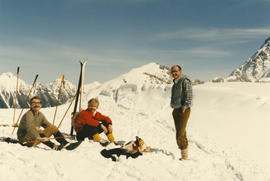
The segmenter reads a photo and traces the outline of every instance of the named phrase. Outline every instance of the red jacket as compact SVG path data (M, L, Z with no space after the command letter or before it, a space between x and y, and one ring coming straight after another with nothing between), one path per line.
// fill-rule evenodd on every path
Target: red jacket
M91 126L97 127L98 126L100 121L105 120L108 124L112 124L112 120L109 117L105 116L98 112L97 111L95 115L93 115L93 113L87 110L82 110L84 111L81 111L77 119L76 118L75 131L77 132L81 131L84 125L87 124Z

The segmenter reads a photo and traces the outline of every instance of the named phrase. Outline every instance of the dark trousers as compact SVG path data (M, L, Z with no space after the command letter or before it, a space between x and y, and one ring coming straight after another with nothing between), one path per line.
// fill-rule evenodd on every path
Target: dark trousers
M186 134L186 130L187 124L190 114L191 111L190 108L187 108L183 114L182 109L183 108L177 108L179 109L174 109L172 113L174 120L176 132L176 139L178 147L182 150L187 148L188 146L188 142Z
M96 127L92 126L85 124L87 125L84 125L81 131L77 132L76 137L78 141L82 141L86 138L90 139L89 140L93 139L93 135L97 134L97 133L99 134L103 132L103 130L100 126L100 125ZM108 127L109 126L105 120L101 122L107 129Z

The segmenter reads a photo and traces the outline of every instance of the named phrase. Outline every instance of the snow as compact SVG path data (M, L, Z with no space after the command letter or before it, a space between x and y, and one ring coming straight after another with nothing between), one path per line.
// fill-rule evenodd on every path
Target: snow
M0 181L18 181L35 180L39 181L52 180L59 181L90 180L94 179L98 181L123 180L123 181L154 180L197 181L201 180L214 181L220 180L225 181L241 180L256 181L270 180L270 159L268 155L270 148L270 140L268 111L270 107L270 84L264 83L207 83L194 86L194 101L188 125L189 153L190 159L186 161L179 161L180 153L175 142L175 130L171 114L172 110L169 105L170 99L171 84L161 83L156 83L142 72L147 72L160 77L168 74L154 64L149 64L141 68L135 69L130 72L108 82L84 87L92 87L84 95L83 108L86 108L87 102L91 97L97 97L100 101L99 111L113 119L113 127L116 140L132 141L137 135L144 139L145 143L157 151L150 153L145 153L136 159L121 157L117 163L103 157L100 152L104 147L94 142L86 140L75 150L71 151L64 150L60 151L49 150L41 144L40 148L26 148L16 144L1 143L0 160ZM11 123L13 113L13 109L0 109L0 124ZM68 134L70 130L70 112L59 129ZM58 107L57 124L58 124L70 103ZM55 108L44 108L40 110L47 116L48 120L52 120ZM0 127L0 136L10 136L12 127ZM118 147L111 143L106 149ZM100 135L105 138L104 134Z
M7 92L14 92L16 90L16 86L17 76L15 76L10 72L5 72L7 73L2 73L0 76L0 91L4 89ZM20 84L22 88L23 86L23 90L25 89L29 89L30 86L26 84L23 80L19 80L19 84Z

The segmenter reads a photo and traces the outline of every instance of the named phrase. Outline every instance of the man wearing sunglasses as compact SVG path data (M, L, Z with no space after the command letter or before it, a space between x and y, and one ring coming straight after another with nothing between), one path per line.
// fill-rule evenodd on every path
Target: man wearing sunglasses
M40 111L40 110L42 106L41 98L37 96L34 97L30 99L30 110L27 111L23 116L20 122L19 127L17 132L17 136L19 141L23 146L27 146L30 147L38 145L40 143L42 143L53 149L58 150L60 150L65 147L69 145L69 144L70 143L65 140L63 135L61 134L56 126L52 125ZM54 143L50 141L49 136L50 138L53 134L59 144L61 145L54 144ZM43 129L39 128L41 127L45 128Z
M187 160L188 158L188 142L186 134L186 130L187 124L190 114L191 109L190 109L192 101L192 84L190 80L186 76L182 75L182 69L179 65L175 65L171 67L171 74L173 78L173 82L171 98L171 106L173 109L172 115L173 115L176 131L176 138L177 144L179 148L181 151L181 156L180 160Z

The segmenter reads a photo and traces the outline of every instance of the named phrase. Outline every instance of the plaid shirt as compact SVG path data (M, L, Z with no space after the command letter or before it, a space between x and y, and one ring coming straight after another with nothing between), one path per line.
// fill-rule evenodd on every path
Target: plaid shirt
M182 107L185 108L191 107L192 101L192 96L193 98L192 91L192 84L190 80L185 76L181 76L181 77L175 80L174 79L174 83L172 87L171 102L171 107L175 109Z

